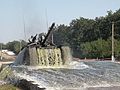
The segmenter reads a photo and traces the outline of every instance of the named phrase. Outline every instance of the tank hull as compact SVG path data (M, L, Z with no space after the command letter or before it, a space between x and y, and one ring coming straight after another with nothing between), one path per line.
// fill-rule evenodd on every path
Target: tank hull
M69 47L65 46L61 46L63 47L48 47L50 48L46 47L48 48L43 47L45 48L41 47L43 48L37 47L26 47L19 53L17 58L16 59L15 63L13 64L17 65L21 65L36 66L50 66L54 67L53 66L57 67L69 64L72 58L71 53L69 52L71 52Z

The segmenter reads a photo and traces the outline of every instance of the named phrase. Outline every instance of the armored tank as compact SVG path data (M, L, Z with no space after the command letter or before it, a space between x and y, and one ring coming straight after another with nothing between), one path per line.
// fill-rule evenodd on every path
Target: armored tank
M40 36L40 34L37 41L36 40L36 36L37 36L36 34L33 38L32 36L32 40L29 40L29 42L25 48L23 48L23 49L18 55L14 64L17 65L21 65L36 66L52 66L52 67L56 66L60 67L58 66L68 65L70 62L72 58L70 48L67 46L57 46L52 42L51 37L54 31L54 29L53 29L55 25L55 23L53 23L49 29L47 34L45 36L44 34Z

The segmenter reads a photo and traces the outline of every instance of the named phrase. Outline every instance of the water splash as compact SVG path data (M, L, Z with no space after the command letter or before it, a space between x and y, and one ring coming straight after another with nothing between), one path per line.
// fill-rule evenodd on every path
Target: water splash
M15 63L13 64L16 65L22 65L35 66L39 66L44 67L44 66L48 67L52 66L50 67L61 67L61 66L69 64L72 58L70 57L72 57L69 51L70 51L69 47L63 47L59 48L55 47L51 47L47 48L45 47L40 48L36 47L27 47L25 48L21 51L16 59Z
M83 62L72 61L70 64L70 67L73 69L86 69L91 67L87 65Z
M41 48L37 48L38 60L38 64L41 66L59 66L63 65L63 64L61 56L61 52L59 48L51 49L45 49L43 48L39 49Z
M35 64L36 62L38 66L41 66L41 68L34 66L25 66L24 60L25 50L26 52L25 48L20 54L17 59L19 59L14 63L19 64L18 66L14 66L13 64L12 68L15 76L20 78L21 79L25 79L28 81L32 81L33 84L37 84L39 88L46 88L49 90L51 89L54 90L74 89L78 90L82 88L93 87L98 87L120 85L120 64L115 63L111 62L102 62L97 61L89 62L83 62L71 61L68 67L61 67L61 65L68 61L69 62L71 58L69 53L66 52L70 50L66 48L62 50L62 47L61 49L57 48L51 49L43 49L45 48L39 49L38 47L37 51L36 48L34 48L37 52L37 58L39 59L35 59ZM60 66L60 68L57 68L57 66ZM33 57L32 57L33 59L35 58ZM65 60L67 61L62 61ZM49 68L46 68L47 67Z
M70 66L73 68L49 68L35 69L28 66L29 67L18 67L20 66L14 67L14 68L16 72L15 73L16 76L21 78L23 79L27 79L29 81L33 81L33 84L38 84L39 87L44 87L48 89L48 90L54 88L56 89L54 90L62 90L62 88L65 89L75 89L77 90L81 88L96 87L105 87L118 85L119 87L120 83L120 64L118 64L111 62L73 62ZM75 67L72 67L73 66Z
M26 50L26 48L25 48L21 51L20 52L16 58L15 63L14 61L14 65L23 65L24 63L24 58Z
M0 85L3 85L7 83L8 82L6 82L2 80L0 80Z

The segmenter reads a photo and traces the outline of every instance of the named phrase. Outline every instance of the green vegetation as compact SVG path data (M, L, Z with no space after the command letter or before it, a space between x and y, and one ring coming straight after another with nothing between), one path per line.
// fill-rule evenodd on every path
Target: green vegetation
M2 44L2 49L7 49L14 52L16 54L18 54L21 48L25 46L26 44L27 43L23 40L19 41L14 41L6 43L6 44L0 43L0 46Z
M1 70L0 73L0 80L3 80L8 76L12 75L12 71L10 67L8 66L7 66Z
M12 85L8 84L4 85L0 85L0 90L23 90L21 89L20 89Z
M97 17L94 19L88 19L81 17L79 19L75 19L71 21L71 22L68 26L63 24L64 25L59 25L55 27L54 38L54 43L58 45L68 45L72 48L73 52L73 56L75 57L84 58L86 57L91 58L110 58L111 56L111 33L112 23L114 20L115 24L115 54L117 58L120 56L120 9L113 13L112 11L108 11L106 16L102 17Z

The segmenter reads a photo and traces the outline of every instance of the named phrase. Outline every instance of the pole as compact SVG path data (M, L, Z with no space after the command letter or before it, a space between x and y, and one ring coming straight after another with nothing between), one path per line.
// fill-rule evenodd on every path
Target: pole
M114 22L112 22L112 55L111 59L112 57L112 62L116 61L115 60L114 55Z

